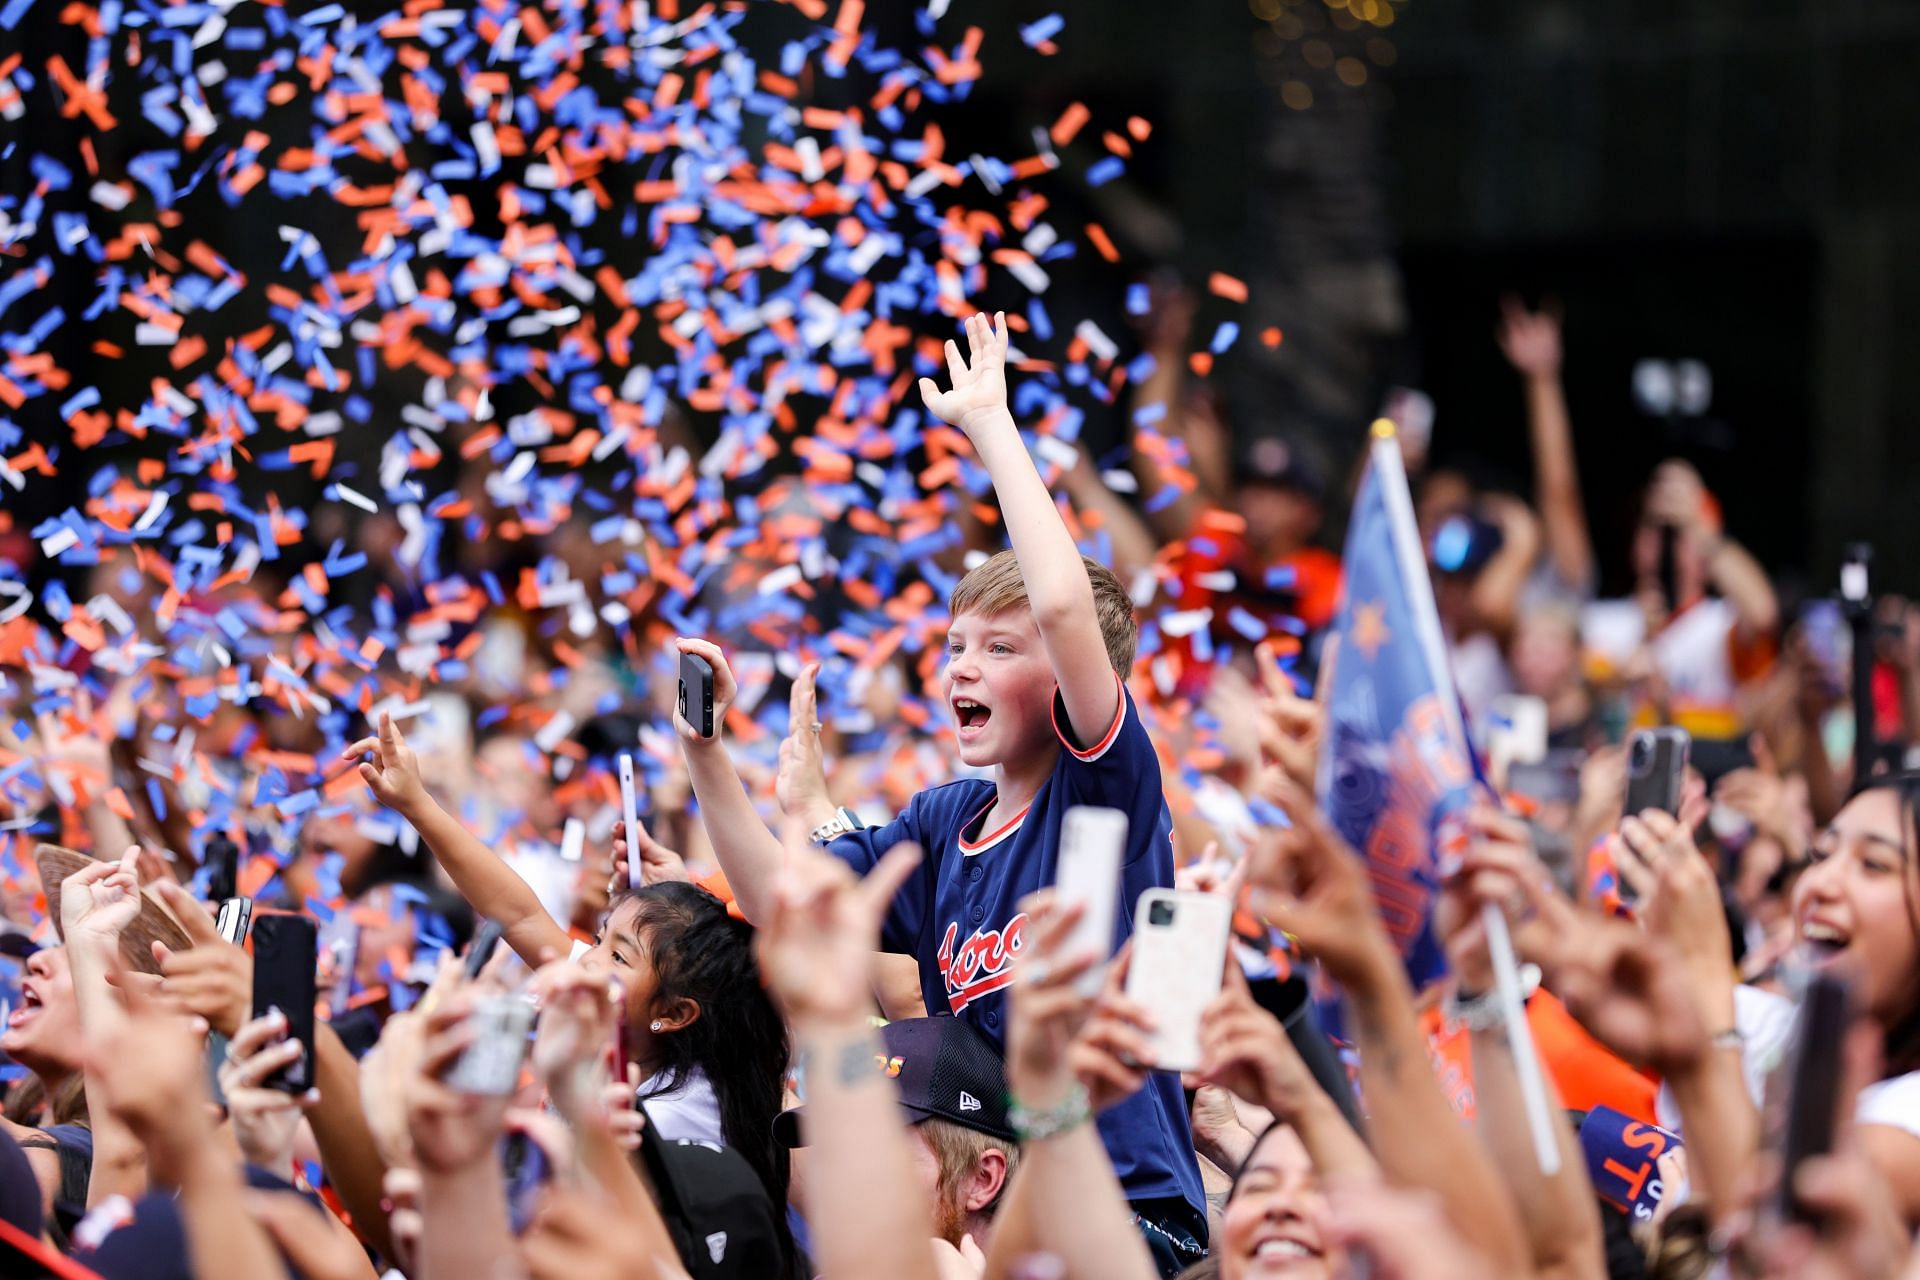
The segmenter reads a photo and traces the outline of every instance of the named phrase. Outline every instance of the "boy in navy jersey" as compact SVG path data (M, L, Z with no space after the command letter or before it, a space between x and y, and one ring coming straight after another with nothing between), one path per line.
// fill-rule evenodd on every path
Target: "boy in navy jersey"
M881 937L885 948L917 957L927 1013L962 1016L999 1043L1007 1031L1006 992L1026 922L1019 900L1055 880L1062 817L1071 805L1119 808L1130 820L1115 938L1130 933L1133 904L1145 889L1173 882L1171 827L1157 758L1122 679L1132 666L1137 636L1130 600L1113 573L1081 557L1009 414L1004 374L1006 328L977 314L967 322L971 364L946 343L953 388L943 393L927 378L919 384L930 410L967 434L993 482L1012 546L965 575L952 594L946 686L962 761L994 771L994 780L963 779L919 793L892 824L838 835L828 849L864 874L898 841L916 841L926 856L893 903ZM1206 1225L1202 1192L1179 1079L1156 1072L1145 1089L1097 1118L1105 1144L1157 1261L1168 1276L1204 1257ZM782 864L781 844L758 818L718 737L703 740L677 720L700 812L733 892L749 919L759 919ZM703 641L682 639L679 648L705 657L715 668L714 724L719 726L736 688L719 649Z

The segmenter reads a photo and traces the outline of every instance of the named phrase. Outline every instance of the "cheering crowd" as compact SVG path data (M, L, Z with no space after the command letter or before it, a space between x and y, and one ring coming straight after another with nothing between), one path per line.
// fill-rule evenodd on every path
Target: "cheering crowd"
M972 506L937 649L918 659L879 649L836 689L792 655L636 627L659 650L637 659L587 632L501 618L477 632L470 671L369 716L306 810L235 807L229 830L196 830L211 785L237 796L320 741L312 722L226 704L196 718L192 768L156 769L184 733L162 689L82 671L58 706L0 728L0 749L45 781L36 805L14 805L3 951L21 971L0 1047L10 1065L0 1146L0 1274L142 1277L1025 1277L1835 1277L1920 1276L1920 783L1900 766L1920 727L1920 610L1882 600L1875 623L1875 771L1854 777L1845 660L1819 601L1793 619L1691 465L1661 464L1640 499L1632 596L1600 601L1552 313L1508 304L1497 339L1522 382L1535 470L1532 499L1481 490L1401 436L1452 674L1487 769L1461 846L1439 861L1431 924L1448 976L1416 990L1365 861L1317 806L1328 712L1312 681L1344 648L1393 638L1333 631L1342 564L1319 543L1345 493L1324 466L1272 439L1247 446L1185 371L1190 314L1178 296L1157 308L1132 419L1158 423L1121 485L1088 454L1036 463L1009 409L1007 322L976 315L920 396L987 473L998 522ZM1128 941L1142 894L1170 888L1226 900L1233 927L1187 1072L1162 1069L1172 1008L1149 1009ZM1125 815L1111 954L1084 946L1089 905L1056 888L1067 811L1087 805ZM1658 724L1687 730L1692 759L1672 810L1625 811L1631 732ZM1514 979L1549 1106L1533 1118L1502 983ZM646 818L629 827L608 759L642 755ZM1820 1044L1808 994L1833 974L1847 996ZM312 983L287 982L286 936L313 949ZM784 734L750 711L786 683ZM1504 917L1521 965L1506 970L1486 908ZM899 602L910 627L940 614L925 594ZM93 586L126 591L111 561ZM551 551L586 554L563 528Z

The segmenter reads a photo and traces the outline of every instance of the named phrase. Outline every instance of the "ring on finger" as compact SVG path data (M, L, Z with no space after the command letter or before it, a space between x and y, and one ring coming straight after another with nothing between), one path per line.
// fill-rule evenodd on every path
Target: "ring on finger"
M1041 958L1037 958L1028 964L1026 977L1029 985L1038 986L1045 984L1051 975L1051 966L1048 960Z
M810 724L810 731L815 734L821 733L824 727L822 722L815 720Z

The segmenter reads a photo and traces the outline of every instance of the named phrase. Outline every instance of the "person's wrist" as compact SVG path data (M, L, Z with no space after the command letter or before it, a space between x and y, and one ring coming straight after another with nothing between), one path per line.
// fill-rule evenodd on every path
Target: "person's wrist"
M1031 1112L1058 1107L1071 1097L1079 1082L1064 1060L1048 1068L1010 1072L1008 1080L1009 1092L1014 1100Z
M1354 946L1350 951L1324 956L1322 962L1332 976L1344 987L1358 994L1376 994L1390 986L1401 962L1391 942L1377 920L1372 920L1357 933Z
M809 1001L803 1004L787 1004L787 1015L797 1043L814 1048L843 1042L850 1037L869 1035L873 1027L865 1006L846 1003Z
M1000 437L1011 431L1017 436L1017 429L1008 407L1003 404L972 411L962 416L960 426L963 432L978 443L982 436Z
M816 796L799 797L798 813L807 830L812 831L831 822L837 817L839 810L825 793L821 793Z

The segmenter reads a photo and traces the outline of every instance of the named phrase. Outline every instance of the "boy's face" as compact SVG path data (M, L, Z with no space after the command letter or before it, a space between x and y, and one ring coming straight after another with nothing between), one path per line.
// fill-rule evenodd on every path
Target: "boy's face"
M944 676L948 705L955 718L960 756L967 765L981 767L1023 762L1056 744L1051 711L1057 681L1030 610L1019 606L991 616L963 613L949 627L949 659ZM1089 655L1089 661L1106 662L1105 652Z

